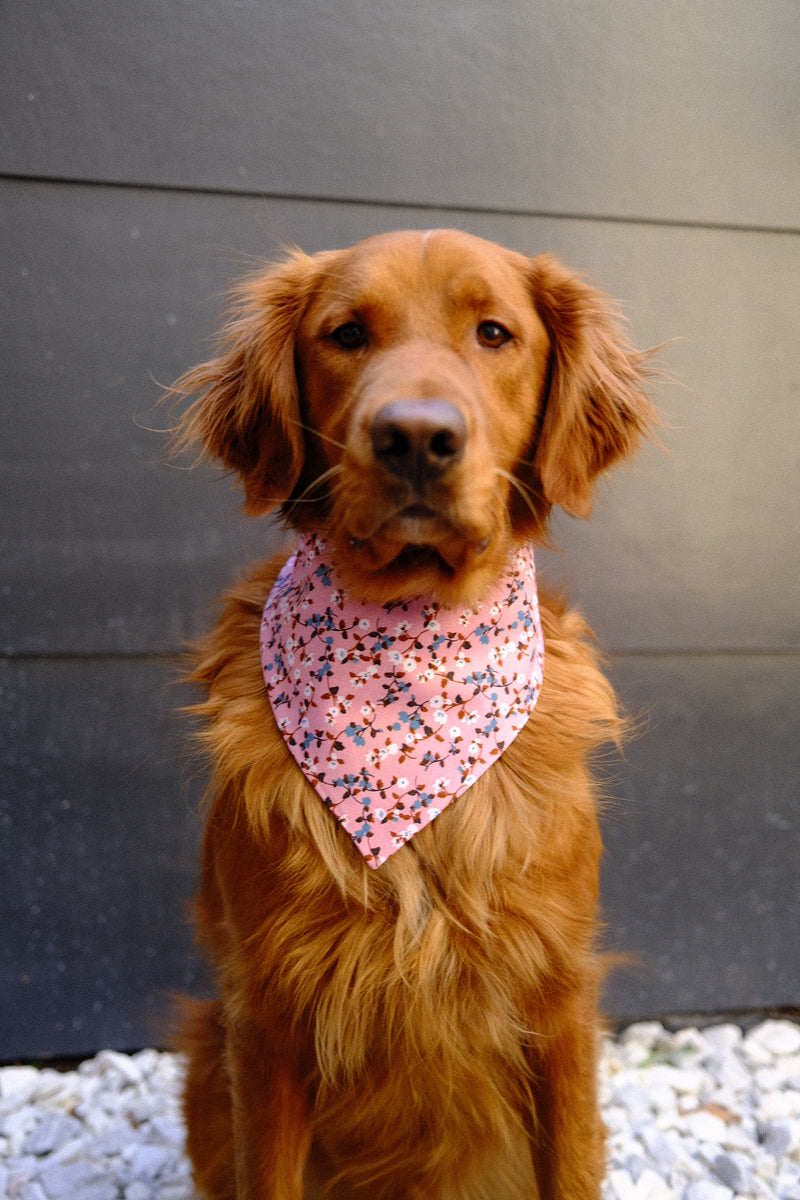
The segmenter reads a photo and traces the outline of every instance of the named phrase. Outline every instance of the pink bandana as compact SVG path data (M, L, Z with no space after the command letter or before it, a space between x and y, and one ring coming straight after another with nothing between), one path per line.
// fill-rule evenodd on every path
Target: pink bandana
M526 546L514 553L507 572L478 610L451 611L421 600L383 606L348 599L321 541L308 535L286 563L266 603L261 628L261 658L266 685L277 724L296 762L372 867L376 867L472 785L514 739L534 709L542 679L544 650L539 618L532 547Z

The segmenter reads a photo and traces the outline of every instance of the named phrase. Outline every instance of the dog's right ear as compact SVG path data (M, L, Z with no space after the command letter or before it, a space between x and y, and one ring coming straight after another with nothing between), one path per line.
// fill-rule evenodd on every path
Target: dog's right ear
M218 460L241 477L245 493L244 512L257 517L286 502L297 482L303 466L304 448L294 356L296 331L316 279L315 259L297 251L285 262L246 279L232 290L231 317L220 335L218 356L186 372L169 390L168 397L198 397L180 418L173 442L176 454L199 445L201 454Z

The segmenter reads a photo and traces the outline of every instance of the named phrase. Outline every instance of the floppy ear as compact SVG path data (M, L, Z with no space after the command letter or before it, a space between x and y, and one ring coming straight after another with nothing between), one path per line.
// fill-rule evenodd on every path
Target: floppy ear
M231 317L220 336L218 356L185 373L171 388L168 396L199 396L180 418L174 441L176 453L199 444L202 453L240 474L245 490L245 512L256 517L284 502L293 490L303 466L304 448L294 356L296 331L316 277L314 260L298 251L284 263L241 282L232 292Z
M548 331L551 344L550 377L533 466L546 500L582 517L589 516L594 480L606 467L631 454L657 418L643 385L651 373L645 366L653 351L638 352L629 345L619 325L613 302L561 266L550 255L532 259L530 279L534 304Z

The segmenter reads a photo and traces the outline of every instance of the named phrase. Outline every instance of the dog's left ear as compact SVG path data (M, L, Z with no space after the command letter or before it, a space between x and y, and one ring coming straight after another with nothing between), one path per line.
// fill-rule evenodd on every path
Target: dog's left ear
M546 501L581 517L589 516L595 478L606 468L634 451L642 437L659 421L643 386L652 373L646 366L652 352L639 352L630 346L621 330L614 303L546 255L531 260L530 281L533 302L549 333L551 360L544 410L533 465Z

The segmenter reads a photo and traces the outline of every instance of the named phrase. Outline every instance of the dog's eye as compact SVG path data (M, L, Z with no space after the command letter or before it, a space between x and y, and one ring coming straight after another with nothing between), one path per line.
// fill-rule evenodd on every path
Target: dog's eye
M355 350L360 348L366 343L367 337L366 332L362 325L355 321L343 324L334 330L329 336L342 350Z
M510 340L512 336L508 330L496 321L484 321L479 324L477 331L479 341L484 346L491 349L497 349Z

